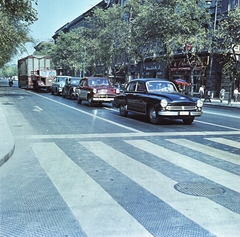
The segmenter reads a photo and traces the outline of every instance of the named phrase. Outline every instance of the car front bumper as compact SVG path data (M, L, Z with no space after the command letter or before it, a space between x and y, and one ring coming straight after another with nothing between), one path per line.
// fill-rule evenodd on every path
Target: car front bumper
M171 117L180 117L195 116L200 116L202 115L202 111L158 111L158 115L162 116Z

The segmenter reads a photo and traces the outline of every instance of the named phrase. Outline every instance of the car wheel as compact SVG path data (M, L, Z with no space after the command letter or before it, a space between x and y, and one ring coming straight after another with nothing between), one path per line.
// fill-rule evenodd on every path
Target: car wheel
M161 121L161 119L158 114L154 106L151 106L149 110L148 116L151 123L154 124L159 124Z
M51 94L53 95L54 93L53 87L51 90Z
M74 98L73 93L72 95L73 91L71 91L69 96L70 100L73 100Z
M78 96L77 98L77 103L80 104L82 103L82 101Z
M57 94L59 97L60 93L59 90L57 88Z
M120 115L126 117L128 113L127 109L126 111L126 106L122 105L121 104L119 109L120 111Z
M66 96L64 89L63 88L62 93L63 98L67 97Z
M193 120L194 122L194 117L189 118L183 119L184 124L188 125L192 124Z
M88 99L88 105L91 106L93 105L93 101L91 96L89 94Z

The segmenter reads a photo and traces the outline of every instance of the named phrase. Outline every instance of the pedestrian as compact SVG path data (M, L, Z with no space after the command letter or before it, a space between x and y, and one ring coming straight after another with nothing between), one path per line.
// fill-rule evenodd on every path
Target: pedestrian
M234 101L235 102L237 102L238 96L239 93L238 88L236 88L233 93Z
M219 96L220 101L221 103L224 99L225 95L225 90L223 86L220 91Z
M202 85L199 89L200 100L201 99L202 99L204 95L204 85Z

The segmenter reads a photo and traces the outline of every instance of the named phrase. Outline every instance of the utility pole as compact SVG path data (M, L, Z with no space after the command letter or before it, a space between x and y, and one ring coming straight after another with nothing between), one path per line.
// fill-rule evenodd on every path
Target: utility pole
M214 54L212 49L211 48L210 56L209 73L207 83L207 93L212 93L210 92L212 88L212 78L213 62L213 58ZM213 31L213 35L211 37L211 42L213 39L213 37L215 33L216 29L217 18L218 10L218 0L215 0L214 13L214 18ZM210 94L206 96L210 98L207 99L211 98L210 97Z

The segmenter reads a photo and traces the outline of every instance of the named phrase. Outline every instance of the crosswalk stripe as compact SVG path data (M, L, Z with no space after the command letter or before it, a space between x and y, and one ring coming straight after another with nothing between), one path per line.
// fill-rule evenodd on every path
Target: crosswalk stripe
M224 138L220 138L221 137L217 138L206 138L204 139L219 143L225 145L236 148L240 149L240 142L235 141ZM240 155L239 158L240 160Z
M174 164L204 177L224 186L236 191L240 193L240 176L236 175L204 163L187 156L170 150L160 146L152 143L145 140L126 140L126 142L136 147L145 151ZM165 139L168 140L173 140L171 139Z
M235 164L240 165L240 156L229 152L218 149L211 147L198 143L185 139L166 139L166 140L179 145L186 147L195 151L201 152L208 155L224 160Z
M238 237L240 232L240 216L224 207L206 198L186 195L179 192L174 189L175 181L171 179L151 168L139 162L138 162L124 154L101 142L94 141L96 142L78 142L84 147L110 165L121 172L153 194L162 200L182 214L212 233L219 237L234 236ZM165 150L158 146L150 143L144 140L126 140L126 142L136 147L157 155L161 154L161 157L165 155ZM159 187L164 187L164 191ZM171 155L175 155L172 152ZM169 153L166 158L169 157Z
M141 225L124 209L116 202L112 198L109 194L102 189L98 184L77 165L54 143L32 143L31 146L39 161L44 170L55 186L60 194L67 204L87 235L92 237L113 236L129 236L133 237L146 236L153 236Z

